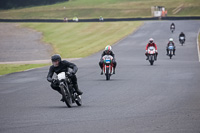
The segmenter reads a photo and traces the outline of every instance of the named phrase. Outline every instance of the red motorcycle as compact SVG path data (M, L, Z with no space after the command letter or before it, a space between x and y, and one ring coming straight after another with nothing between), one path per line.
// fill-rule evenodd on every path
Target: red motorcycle
M103 73L105 74L106 78L106 80L110 80L110 78L113 73L113 65L112 60L113 62L113 57L110 55L106 55L104 56L103 57L103 62L104 60L103 65Z

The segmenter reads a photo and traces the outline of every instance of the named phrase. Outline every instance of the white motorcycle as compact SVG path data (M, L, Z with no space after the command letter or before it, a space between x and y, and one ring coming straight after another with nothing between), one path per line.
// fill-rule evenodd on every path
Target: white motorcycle
M156 52L155 47L152 46L148 48L147 52L149 59L150 65L153 65L155 60L156 60L157 56L156 58Z

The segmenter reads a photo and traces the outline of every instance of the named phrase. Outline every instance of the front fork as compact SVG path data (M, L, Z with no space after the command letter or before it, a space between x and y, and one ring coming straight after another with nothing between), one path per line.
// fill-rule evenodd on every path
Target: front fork
M109 68L109 74L112 74L113 72L113 68L112 64L108 65L103 64L105 65L104 66L103 71L105 75L106 73L106 68Z

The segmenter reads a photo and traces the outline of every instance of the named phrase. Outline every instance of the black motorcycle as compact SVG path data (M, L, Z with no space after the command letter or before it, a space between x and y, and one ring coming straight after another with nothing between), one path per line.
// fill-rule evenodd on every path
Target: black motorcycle
M77 94L73 86L71 79L68 77L70 77L70 73L68 72L62 72L58 74L57 77L57 78L59 82L59 86L61 90L61 91L64 101L69 108L72 107L72 104L75 103L79 106L83 105L82 104L81 96Z
M185 42L185 37L181 36L179 39L180 45L181 43L182 47Z

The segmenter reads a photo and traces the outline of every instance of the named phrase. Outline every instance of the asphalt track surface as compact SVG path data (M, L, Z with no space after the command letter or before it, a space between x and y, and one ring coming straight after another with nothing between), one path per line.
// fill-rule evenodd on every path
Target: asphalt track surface
M41 60L48 59L52 52L53 51L51 47L48 45L41 42L42 34L39 32L33 31L33 30L21 27L19 27L19 25L15 23L0 23L0 62L5 62L22 61Z
M175 21L176 27L176 31L172 34L169 30L170 21L147 22L137 31L118 43L113 47L113 51L115 52L118 64L116 74L112 76L110 81L105 81L105 76L101 76L98 64L100 53L98 53L86 58L74 61L80 69L77 74L80 88L84 91L83 99L83 106L79 107L75 105L71 108L67 108L64 103L59 101L61 96L50 88L49 84L46 80L46 76L48 71L47 67L8 75L0 77L0 133L33 133L37 132L46 133L64 132L69 133L124 133L200 133L200 64L198 61L197 46L196 41L197 33L200 27L200 21ZM150 37L153 37L158 45L158 60L152 67L145 59L144 53L145 45ZM165 47L169 37L173 37L177 47L176 55L171 60L166 55ZM186 45L180 46L178 42L178 34L183 30L186 35Z

